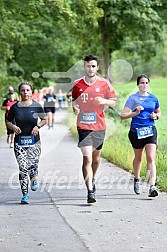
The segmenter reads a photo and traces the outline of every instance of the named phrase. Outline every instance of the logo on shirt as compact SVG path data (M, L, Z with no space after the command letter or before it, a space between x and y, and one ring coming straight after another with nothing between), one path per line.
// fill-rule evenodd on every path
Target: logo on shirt
M83 90L81 87L79 91L82 92Z
M100 88L98 87L96 87L95 90L95 92L100 92Z
M82 93L81 96L81 101L82 99L85 104L88 99L88 93Z

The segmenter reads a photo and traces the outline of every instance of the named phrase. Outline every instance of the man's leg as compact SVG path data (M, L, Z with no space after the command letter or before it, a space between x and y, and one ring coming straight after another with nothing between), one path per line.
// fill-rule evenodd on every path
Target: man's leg
M100 164L100 158L101 150L99 150L95 149L92 154L92 165L93 177L94 179L98 168Z
M94 203L96 202L95 197L95 191L93 190L92 181L93 177L92 162L92 146L84 146L86 147L81 147L81 149L83 156L83 162L82 167L83 175L88 192L87 199L87 203Z
M96 192L96 188L95 183L96 182L95 179L96 173L98 168L100 164L100 158L101 150L99 150L95 149L92 154L92 169L93 173L92 184L93 191Z
M90 190L92 190L92 180L93 176L92 165L92 146L83 146L85 147L81 147L81 151L83 156L83 160L82 169L83 175L87 189Z

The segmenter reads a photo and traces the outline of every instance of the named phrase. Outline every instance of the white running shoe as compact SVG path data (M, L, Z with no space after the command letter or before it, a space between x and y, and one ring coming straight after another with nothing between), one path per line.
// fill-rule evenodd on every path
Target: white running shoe
M152 185L151 187L150 185L149 194L148 196L150 197L154 197L158 196L158 192L156 186Z

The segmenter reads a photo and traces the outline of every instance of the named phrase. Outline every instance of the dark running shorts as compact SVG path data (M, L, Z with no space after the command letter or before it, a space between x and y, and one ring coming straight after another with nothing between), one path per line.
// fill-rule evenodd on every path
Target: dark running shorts
M52 112L50 113L55 113L56 109L55 107L44 107L44 108L45 113Z
M10 129L7 127L7 135L14 134L14 131Z
M82 130L78 129L78 133L79 139L78 147L91 146L92 146L96 149L98 150L102 149L103 144L105 136L105 130L94 131L92 130Z
M151 144L150 143L158 145L157 144L157 132L156 128L153 128L153 134L155 135L146 138L140 139L138 139L137 134L137 132L135 132L129 131L129 132L128 136L132 146L134 149L138 149L145 148L143 147L147 144Z

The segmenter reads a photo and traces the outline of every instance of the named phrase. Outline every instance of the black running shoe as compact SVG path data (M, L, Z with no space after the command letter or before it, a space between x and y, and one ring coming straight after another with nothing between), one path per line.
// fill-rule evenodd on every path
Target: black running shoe
M139 179L134 179L134 191L136 194L140 194L140 183Z
M95 197L95 192L93 192L93 189L92 191L88 191L87 203L95 203L96 202Z
M158 196L158 192L156 186L152 185L151 187L150 185L149 194L148 196L150 197L154 197Z
M10 138L8 134L7 139L7 143L9 143L9 138Z

